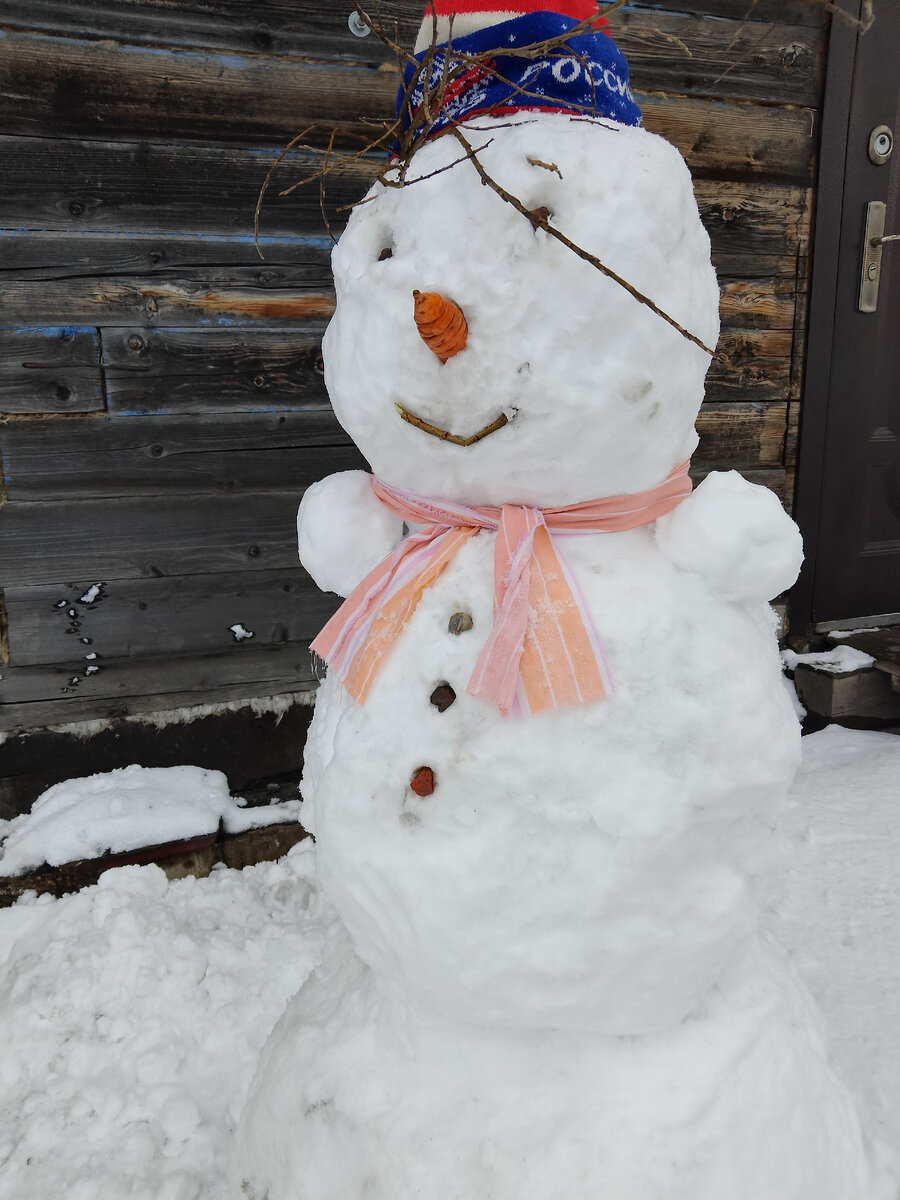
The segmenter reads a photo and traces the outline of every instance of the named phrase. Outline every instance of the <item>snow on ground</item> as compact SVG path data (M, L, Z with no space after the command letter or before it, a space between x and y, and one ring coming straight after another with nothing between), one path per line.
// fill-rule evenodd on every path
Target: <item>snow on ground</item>
M96 886L58 900L30 895L0 915L0 1200L222 1200L227 1144L253 1073L258 1052L288 1000L317 962L334 918L315 886L312 846L305 842L280 862L169 883L157 866L128 867L108 872ZM785 823L790 842L781 893L769 918L792 953L827 1016L837 1062L855 1089L871 1130L900 1149L900 1032L896 1018L900 976L896 929L900 928L900 737L830 728L804 739L804 762Z
M789 851L784 873L784 887L771 916L772 927L792 954L828 1021L836 1064L858 1093L868 1129L900 1152L900 737L832 726L803 739L804 756L784 825Z
M300 846L282 861L237 871L217 870L207 879L169 882L158 866L127 867L105 873L98 885L60 900L32 896L0 914L0 1037L0 1196L5 1200L191 1200L224 1196L224 1151L265 1037L318 958L330 919L312 883L312 849Z

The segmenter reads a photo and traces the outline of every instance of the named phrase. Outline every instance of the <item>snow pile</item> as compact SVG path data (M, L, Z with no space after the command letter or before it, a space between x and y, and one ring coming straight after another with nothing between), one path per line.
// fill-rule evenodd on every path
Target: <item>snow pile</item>
M154 865L109 871L97 886L59 900L28 895L0 915L0 1200L224 1200L227 1148L259 1054L273 1024L330 944L330 960L341 959L344 935L314 884L313 849L303 842L281 862L169 883ZM785 825L793 846L782 862L782 901L771 919L825 1014L832 1050L863 1106L867 1125L900 1150L900 1026L895 1018L900 972L896 941L900 910L896 845L900 842L900 737L830 728L803 740L804 760ZM530 1085L537 1096L558 1069L551 1059ZM546 1147L552 1130L539 1130L539 1150ZM467 1094L459 1103L465 1111L478 1097ZM427 1138L440 1141L442 1129L430 1129Z
M836 675L845 674L870 667L874 664L875 660L872 656L854 647L841 645L829 650L802 654L786 649L781 652L782 660L788 670L794 671L798 665L804 664L821 671Z
M0 980L0 1200L125 1200L222 1200L225 1151L261 1048L285 1004L318 961L332 918L314 887L311 849L300 845L282 862L169 883L158 866L128 867L106 872L97 886L58 901L31 895L0 915L0 962L7 961Z
M215 833L221 821L228 834L299 818L299 800L266 807L247 807L244 800L231 798L224 773L192 766L149 768L133 765L110 772L66 781L50 788L35 801L30 813L0 823L0 875L17 876L45 864L55 866L83 859Z
M782 868L785 885L770 919L778 937L789 950L828 1019L835 1061L863 1098L863 1114L870 1130L900 1152L900 1022L897 1018L900 989L900 955L898 951L900 904L900 736L831 726L803 739L804 759L783 825L790 853Z

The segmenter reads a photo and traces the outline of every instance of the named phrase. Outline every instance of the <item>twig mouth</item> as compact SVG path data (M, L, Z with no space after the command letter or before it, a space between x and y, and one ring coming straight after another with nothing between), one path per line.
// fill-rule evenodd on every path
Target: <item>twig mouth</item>
M430 423L410 412L397 402L395 406L402 419L424 432L441 440L465 447L470 446L485 438L502 428L509 423L510 418L504 413L477 432L467 437L453 434Z

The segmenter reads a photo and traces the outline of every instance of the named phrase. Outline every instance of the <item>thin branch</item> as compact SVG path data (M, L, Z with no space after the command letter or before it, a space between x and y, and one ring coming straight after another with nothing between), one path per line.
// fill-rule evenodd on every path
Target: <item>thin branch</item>
M782 27L783 21L779 17L775 22L770 23L756 42L750 46L724 69L713 82L713 86L725 78L730 72L757 52L774 31ZM732 41L732 46L740 31L740 29Z
M556 173L562 181L563 177L558 164L552 163L547 163L534 157L528 156L527 160L531 165L542 168L551 173Z
M271 180L278 166L284 158L301 140L309 134L314 127L310 126L295 137L281 152L273 165L268 172L259 193L254 212L254 245L259 258L264 261L264 257L259 246L259 221L262 202Z
M329 156L333 148L335 134L335 130L332 129L324 159L319 181L319 200L320 210L324 225L333 245L337 245L337 240L333 234L327 212L325 197L325 179L328 172L328 162Z
M473 445L506 425L509 420L505 413L500 415L497 419L474 434L468 437L452 434L445 430L430 423L415 415L398 403L394 405L403 420L426 433L445 441L465 447Z
M388 179L379 174L378 179L385 187L406 188L440 175L450 170L454 167L466 161L467 156L463 155L451 162L424 175L418 175L411 179L407 178L403 183L398 179ZM339 212L350 211L372 201L376 197L368 196L350 204L340 206L334 211Z
M843 19L847 23L857 27L861 33L866 33L871 27L875 19L873 0L863 0L860 18L854 17L838 4L830 0L809 0L811 2L820 4L828 12Z
M548 219L527 208L519 199L500 185L487 173L473 148L457 125L453 125L450 130L466 151L466 156L473 164L482 182L529 220L532 224L536 224L578 256L622 287L637 300L713 358L717 358L716 352L708 347L701 339L689 331L626 280L604 264L596 257L573 242L560 231L551 226Z
M344 154L337 157L330 165L327 173L332 173L341 168L351 165L369 153L379 148L386 138L393 137L400 122L395 121L380 135L352 154ZM296 182L278 193L279 197L285 197L291 194L298 188L306 185L318 179L323 172L318 171ZM327 157L327 152L318 147L304 144L298 147L310 153ZM303 137L316 127L311 127L298 136ZM296 146L297 138L290 145L283 153Z

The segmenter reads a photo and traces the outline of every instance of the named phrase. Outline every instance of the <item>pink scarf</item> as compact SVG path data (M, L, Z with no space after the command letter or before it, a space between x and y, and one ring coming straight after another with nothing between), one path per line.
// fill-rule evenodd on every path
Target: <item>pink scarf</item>
M428 524L424 530L407 537L365 577L313 641L311 650L325 660L357 702L364 703L383 661L423 595L464 542L484 530L497 530L494 567L495 595L493 624L466 691L498 705L503 716L559 709L596 700L612 693L612 683L600 643L578 585L553 535L615 532L648 524L677 506L692 490L687 463L682 463L655 489L545 510L515 505L476 508L401 491L373 477L371 486L384 505L408 522Z

